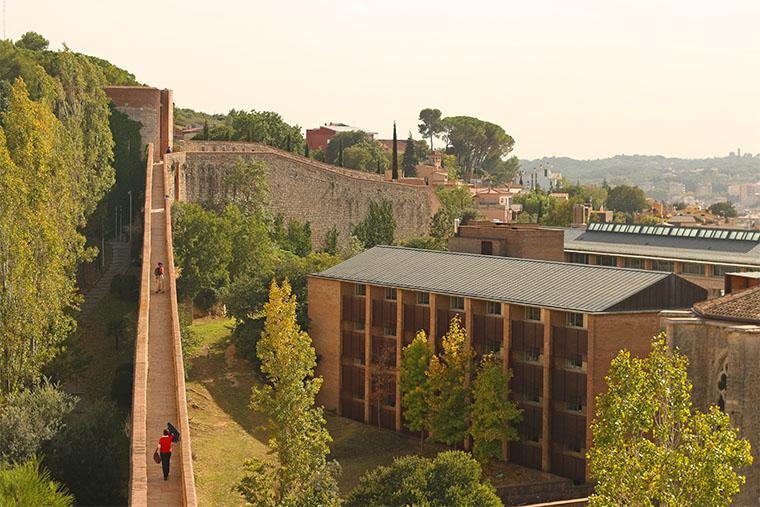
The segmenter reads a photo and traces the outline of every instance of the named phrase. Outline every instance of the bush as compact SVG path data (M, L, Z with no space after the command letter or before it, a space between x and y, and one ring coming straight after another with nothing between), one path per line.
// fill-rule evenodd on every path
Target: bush
M132 396L134 363L123 363L116 368L111 388L111 398L116 404L120 408L125 411L131 410Z
M260 362L256 351L256 347L263 330L264 319L247 319L242 322L238 323L232 333L232 339L238 353L252 363L257 374L261 375L260 366Z
M125 505L127 501L127 485L129 477L129 442L124 431L124 417L113 403L100 400L95 402L82 413L69 415L65 428L45 447L45 462L55 479L65 483L81 505Z
M0 460L9 463L20 463L31 459L39 450L41 445L54 437L62 429L64 419L74 408L77 398L61 390L46 380L31 389L25 389L8 396L0 408Z
M24 463L0 470L0 505L11 507L39 506L58 507L68 507L73 505L74 498L69 494L64 486L52 480L49 472L41 467L36 457Z
M390 507L403 507L409 505L442 505L501 506L502 504L491 485L481 482L482 472L479 464L468 454L461 451L446 451L432 459L415 456L398 457L391 466L380 466L361 477L359 485L349 496L345 505L349 507L361 507L369 505L382 505Z
M125 274L116 274L111 281L110 288L110 293L117 295L121 299L129 301L138 301L140 286L140 281L137 275L133 273L127 273Z
M122 283L123 275L121 274L115 274L111 280L110 289L110 293L117 295L119 294Z

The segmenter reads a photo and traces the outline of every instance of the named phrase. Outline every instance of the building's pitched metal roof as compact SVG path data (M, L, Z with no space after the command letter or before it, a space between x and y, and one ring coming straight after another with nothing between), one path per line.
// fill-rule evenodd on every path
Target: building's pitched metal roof
M748 241L636 234L596 231L589 231L577 228L564 229L565 236L564 243L566 251L574 252L632 256L736 265L760 266L760 243Z
M671 277L685 283L689 283L670 273L556 262L383 246L377 246L313 276L383 286L389 286L451 295L588 313L603 312ZM691 306L696 299L689 302L686 307Z
M693 308L694 312L703 317L712 319L752 323L760 324L760 286L745 290L728 294L721 297L695 304Z

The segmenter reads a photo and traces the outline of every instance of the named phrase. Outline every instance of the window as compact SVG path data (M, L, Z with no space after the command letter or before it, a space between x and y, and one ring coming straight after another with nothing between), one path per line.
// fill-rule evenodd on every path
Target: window
M396 328L395 324L388 324L383 328L383 332L385 336L395 337L396 335Z
M630 258L626 257L624 264L626 268L635 269L645 269L644 259L638 258Z
M540 362L540 352L538 348L532 347L528 347L525 352L524 360L528 362Z
M566 367L570 369L581 369L583 366L583 359L581 355L573 355L573 357L568 357L566 360Z
M500 304L502 303L489 301L487 304L487 313L490 315L501 315L502 305Z
M696 263L683 263L682 268L682 273L684 274L699 275L704 276L705 272L705 265Z
M525 320L537 321L541 321L541 313L540 308L536 307L529 306L525 308Z
M566 325L569 327L575 327L582 328L584 324L583 313L567 312Z
M602 255L598 255L596 259L597 261L597 265L606 266L616 266L616 259L614 256Z
M583 408L583 406L579 397L573 397L568 401L567 402L567 410L570 411L577 412L581 412Z
M455 310L464 310L464 298L460 297L451 297L450 300L450 309Z
M365 323L364 319L359 321L354 321L353 324L353 329L357 331L363 331L365 328Z
M493 243L490 241L481 241L481 254L486 255L493 255Z
M540 402L540 394L538 388L534 387L528 389L525 395L526 400L532 402L536 402L536 403Z
M419 305L429 305L430 303L430 294L427 292L417 292L416 295L416 303Z
M714 265L713 268L713 276L718 277L722 277L726 275L724 274L735 272L741 272L742 268L736 266Z
M359 284L355 285L355 295L358 296L365 296L366 294L366 286L362 284Z
M394 300L394 302L397 298L396 288L386 288L385 291L385 299L388 300Z
M570 253L569 256L569 262L571 263L588 264L588 258L587 254L577 253Z
M652 262L652 270L659 271L670 272L674 272L674 263L671 261L654 259Z

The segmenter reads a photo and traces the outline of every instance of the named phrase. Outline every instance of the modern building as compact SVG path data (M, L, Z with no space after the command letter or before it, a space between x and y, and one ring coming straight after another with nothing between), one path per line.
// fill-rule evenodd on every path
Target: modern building
M724 287L724 275L729 272L760 271L760 231L730 229L633 225L606 223L593 223L584 228L564 229L564 248L567 262L673 272L709 290L711 296L719 296Z
M454 236L449 239L448 244L449 251L530 259L557 261L564 261L564 233L558 229L541 227L537 224L496 223L487 221L475 221L458 227Z
M741 471L746 477L746 482L738 495L733 498L733 505L760 505L760 461L758 457L760 438L760 379L757 366L760 362L760 286L736 291L719 298L696 304L691 311L673 312L662 312L662 326L666 331L669 345L677 348L688 357L688 375L693 385L692 399L695 409L706 411L710 405L716 405L730 415L732 425L739 428L740 435L750 441L754 463Z
M374 138L377 133L353 126L342 123L333 123L331 122L319 127L319 128L306 130L306 142L310 150L314 150L319 149L326 150L329 141L339 133L345 132L358 131L365 132Z
M604 378L611 360L624 347L639 356L648 353L650 338L660 330L659 314L662 309L686 309L706 298L706 290L674 274L659 272L394 247L374 247L340 264L308 277L310 332L318 357L317 373L325 380L317 401L342 416L400 431L403 425L398 378L402 350L420 329L426 331L431 348L438 350L452 318L459 315L467 333L466 345L480 355L494 352L513 373L510 391L524 413L519 428L519 440L507 446L510 461L584 482L586 477L585 453L592 441L589 426L596 396L605 390ZM381 373L393 387L383 396L379 411L374 402L373 382ZM390 364L383 363L384 351L393 350Z

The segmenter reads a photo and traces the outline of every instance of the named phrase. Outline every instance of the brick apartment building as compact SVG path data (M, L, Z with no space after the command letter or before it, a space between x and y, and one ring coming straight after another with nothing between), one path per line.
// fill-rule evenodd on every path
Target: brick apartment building
M455 235L448 240L448 251L531 259L558 261L565 261L564 246L564 235L562 231L557 229L541 227L537 224L523 224L497 223L485 221L475 221L458 227Z
M518 441L509 444L508 454L510 461L584 482L586 475L585 453L591 442L589 428L596 395L605 390L604 379L611 359L624 347L641 356L648 352L650 337L659 331L659 312L663 309L687 308L706 297L706 291L674 274L535 260L378 246L308 278L310 333L319 358L317 372L325 380L318 401L342 416L377 425L379 412L370 406L371 374L381 350L395 349L393 379L395 392L383 402L378 425L399 431L403 429L397 369L403 349L421 329L427 333L431 346L437 350L453 316L459 315L467 332L467 345L478 354L496 353L513 372L511 391L523 412Z
M327 146L331 139L339 133L355 131L362 131L367 133L373 138L378 133L342 123L329 123L314 129L306 129L306 142L310 150L314 150L319 149L326 150Z

